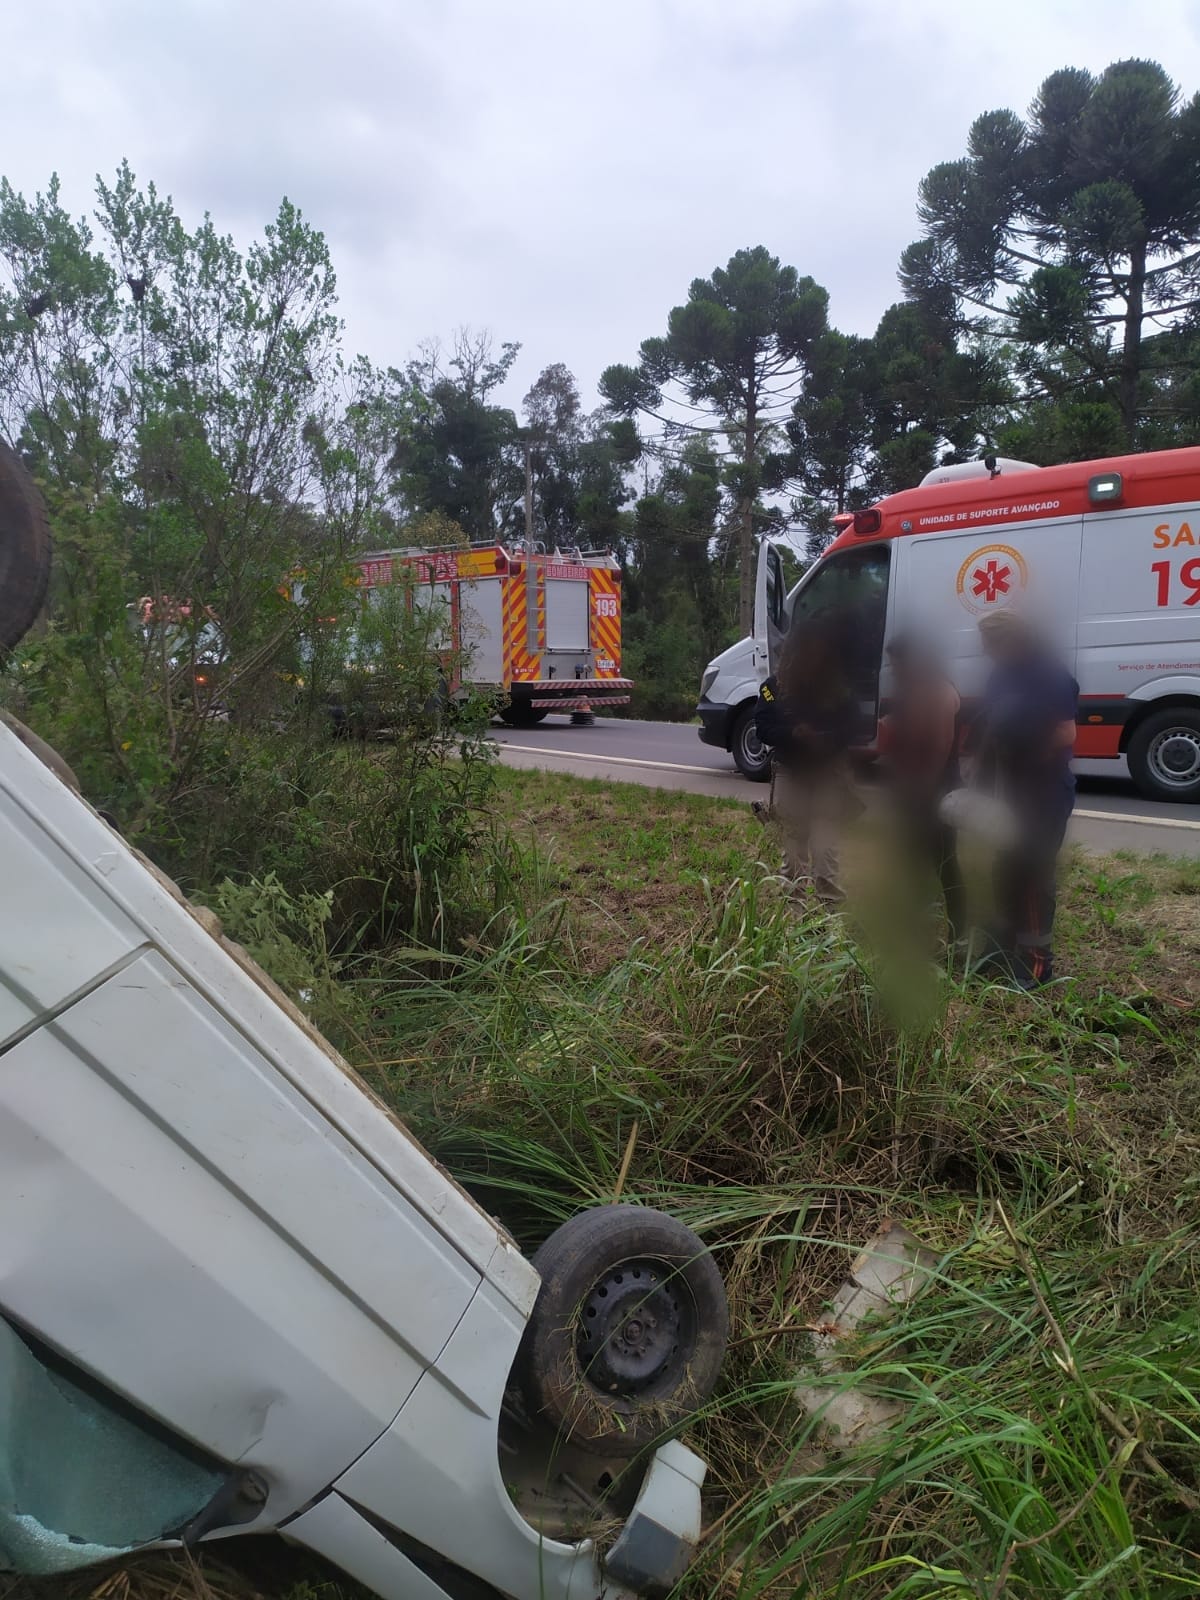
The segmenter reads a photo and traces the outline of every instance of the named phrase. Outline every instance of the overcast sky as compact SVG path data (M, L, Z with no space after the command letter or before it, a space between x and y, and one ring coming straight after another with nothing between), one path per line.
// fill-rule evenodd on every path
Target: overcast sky
M829 288L832 320L846 331L868 332L897 293L896 259L915 234L916 185L931 164L960 155L973 116L1002 105L1023 111L1048 71L1136 55L1160 60L1190 94L1200 87L1200 0L957 0L410 0L34 0L5 7L6 87L0 103L0 169L28 193L59 172L69 210L89 209L94 173L110 175L123 155L195 224L205 210L244 244L287 196L329 237L350 347L384 363L401 362L422 339L469 323L524 346L508 394L515 403L545 363L562 360L576 372L589 407L603 366L631 358L689 286L740 247L761 243Z

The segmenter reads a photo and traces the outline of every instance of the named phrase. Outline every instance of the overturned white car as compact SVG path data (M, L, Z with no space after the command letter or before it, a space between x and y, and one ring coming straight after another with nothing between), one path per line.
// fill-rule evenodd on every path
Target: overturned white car
M0 1214L0 1570L48 1574L134 1550L272 1529L320 1553L385 1598L495 1592L525 1600L662 1592L680 1577L699 1538L703 1463L671 1436L713 1389L723 1356L728 1322L720 1276L700 1241L678 1223L641 1207L615 1206L584 1213L551 1237L533 1263L421 1148L275 988L7 727L0 727ZM27 569L48 556L38 507L13 456L0 450L0 649L10 649L41 603L44 578Z

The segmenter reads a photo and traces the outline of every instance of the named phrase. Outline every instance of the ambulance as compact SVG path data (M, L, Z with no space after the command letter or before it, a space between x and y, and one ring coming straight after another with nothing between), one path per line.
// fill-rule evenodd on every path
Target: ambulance
M502 701L501 717L512 726L532 727L553 710L589 720L595 709L628 704L632 682L621 675L621 591L619 566L611 552L551 551L517 542L428 550L401 549L373 553L358 559L359 583L370 601L407 576L415 605L442 605L446 619L445 647L462 663L460 682L451 686L494 691Z
M711 661L704 675L698 710L701 740L728 749L747 778L766 778L769 758L752 731L757 688L775 664L787 630L832 612L851 619L852 671L867 727L873 727L890 693L884 651L887 638L904 631L933 641L969 709L986 676L977 627L982 616L1015 607L1037 624L1070 666L1080 685L1076 766L1082 773L1131 777L1142 794L1159 800L1200 801L1200 446L1043 468L998 458L935 469L916 486L838 520L840 532L822 557L789 592L779 549L766 541L760 549L753 634Z

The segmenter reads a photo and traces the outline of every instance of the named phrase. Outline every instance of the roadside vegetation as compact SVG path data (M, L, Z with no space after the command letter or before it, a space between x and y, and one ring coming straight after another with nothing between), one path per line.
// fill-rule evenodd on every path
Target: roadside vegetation
M547 547L611 549L622 570L625 673L635 680L633 715L687 719L705 663L748 630L757 537L782 535L813 557L830 541L834 516L916 483L935 465L996 454L1039 463L1086 460L1200 440L1196 308L1200 269L1200 98L1152 60L1124 60L1095 73L1066 65L1033 90L1028 113L989 108L914 187L914 240L898 262L903 299L884 304L892 263L880 262L880 317L869 337L838 331L838 294L750 239L721 263L697 259L636 348L612 349L595 398L581 392L565 351L536 373L522 360L521 329L467 330L356 358L338 316L335 266L318 225L287 199L245 249L221 232L221 217L189 225L168 197L123 165L89 195L63 192L56 177L31 196L0 178L0 434L30 462L51 504L56 534L91 548L88 584L56 583L56 603L80 607L102 567L122 605L148 595L207 606L221 621L222 654L248 675L291 630L269 598L293 563L330 571L348 551L524 537L527 460L533 537ZM614 268L613 291L637 272L636 253Z
M616 1194L674 1211L711 1243L729 1283L735 1329L722 1389L695 1431L710 1463L707 1542L689 1596L1160 1600L1200 1593L1200 1062L1200 866L1168 860L1073 858L1065 875L1059 949L1068 981L1037 1001L954 979L891 881L879 839L865 833L851 851L852 909L832 919L793 904L774 875L773 843L743 805L497 769L484 703L447 706L439 614L400 589L373 615L357 604L351 558L366 549L520 537L528 460L537 540L613 548L623 571L625 660L644 715L689 716L704 662L736 637L754 540L776 530L827 543L833 515L986 449L1061 461L1200 438L1194 317L1200 112L1152 62L1048 79L1027 122L1001 111L975 124L969 159L931 171L921 191L922 240L904 255L905 294L868 340L838 334L823 289L758 246L695 281L658 336L604 374L601 409L588 416L568 368L547 366L515 412L502 402L520 347L467 332L385 367L346 353L326 241L288 201L244 253L209 220L189 232L169 201L123 167L79 220L53 184L31 201L0 181L0 428L38 478L54 528L55 564L45 621L0 668L0 698L72 763L87 797L243 942L450 1169L530 1247L566 1215ZM813 1333L864 1240L888 1217L903 1220L935 1255L935 1276L907 1309L857 1335L847 1379L897 1404L887 1432L831 1453L811 1412ZM189 1561L161 1557L39 1586L0 1579L0 1600L349 1600L353 1587L272 1542L245 1541ZM358 730L388 739L331 737L335 701ZM1134 147L1148 154L1137 170L1106 159ZM1080 150L1069 170L1045 151Z
M721 1390L695 1433L711 1463L708 1542L690 1594L879 1597L1097 1595L1162 1600L1200 1590L1200 1326L1195 1242L1200 1221L1200 1068L1194 1043L1200 950L1200 864L1075 856L1065 873L1062 950L1073 979L1042 1000L957 982L929 963L918 1005L903 1003L854 919L797 914L774 877L771 839L741 805L452 760L439 781L477 787L446 794L471 820L459 869L430 871L438 915L391 922L339 888L349 861L339 852L276 859L269 875L191 882L441 1159L529 1247L572 1211L613 1198L631 1148L622 1196L664 1207L693 1225L716 1250L733 1301L733 1341ZM811 1339L859 1247L886 1218L900 1218L937 1256L934 1276L909 1307L855 1337L846 1380L899 1404L885 1434L821 1454L821 1423L799 1403L815 1382ZM343 1600L354 1587L266 1543L215 1550L197 1573L166 1557L54 1586L55 1595L161 1600L173 1594ZM330 749L324 781L397 784L398 749ZM367 828L356 883L390 870ZM311 797L295 795L284 833L300 835ZM865 885L875 856L865 840L853 868ZM7 1585L5 1600L39 1591Z

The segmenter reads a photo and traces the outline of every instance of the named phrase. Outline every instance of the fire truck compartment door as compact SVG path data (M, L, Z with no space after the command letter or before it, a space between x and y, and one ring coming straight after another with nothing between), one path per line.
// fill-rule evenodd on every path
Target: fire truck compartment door
M462 582L460 594L460 639L464 657L464 675L469 681L489 684L501 684L505 681L502 634L502 580L497 577Z
M585 579L551 579L546 582L546 648L550 651L586 651L589 646L589 607L590 585Z
M452 585L448 582L429 583L419 581L413 588L413 602L418 611L429 614L430 635L428 642L430 648L438 650L449 649L452 644Z

